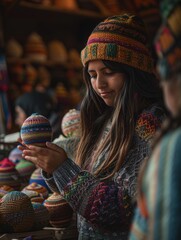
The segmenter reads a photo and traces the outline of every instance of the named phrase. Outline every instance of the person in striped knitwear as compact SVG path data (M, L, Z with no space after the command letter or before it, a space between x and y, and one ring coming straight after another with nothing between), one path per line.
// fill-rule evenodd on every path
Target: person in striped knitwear
M54 192L59 192L72 207L77 214L78 220L79 240L106 240L127 239L132 218L137 186L137 177L140 166L146 157L150 156L151 150L150 143L158 128L159 129L165 117L165 111L161 104L160 91L157 80L154 74L153 60L147 46L146 33L143 22L139 17L129 14L124 14L116 16L110 17L96 26L89 38L85 47L81 53L84 73L83 75L87 91L81 106L81 134L79 144L77 149L75 161L67 157L67 153L61 148L52 143L47 142L47 148L43 149L35 146L29 146L29 149L23 149L24 158L33 162L41 168L43 176L48 184Z
M168 4L169 1L164 1L162 6L165 11L162 11L163 17L163 23L156 37L155 45L158 56L158 61L157 68L161 78L161 84L163 91L166 106L170 112L170 116L162 127L162 130L155 140L153 152L150 158L145 164L139 176L138 197L138 206L135 211L134 220L132 224L129 240L172 240L181 239L181 175L180 171L181 167L181 24L180 20L181 12L181 0L177 1L172 1Z

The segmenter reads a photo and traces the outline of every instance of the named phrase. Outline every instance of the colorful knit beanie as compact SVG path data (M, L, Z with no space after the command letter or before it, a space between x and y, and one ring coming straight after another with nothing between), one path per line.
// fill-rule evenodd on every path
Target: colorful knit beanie
M45 117L36 113L34 113L23 122L20 133L22 139L25 144L31 144L39 146L46 146L46 142L49 141L51 141L52 135L52 129L49 120Z
M162 80L166 80L175 73L181 69L181 23L180 19L181 13L181 3L180 5L176 5L173 11L171 11L166 21L164 21L158 32L158 33L155 39L155 47L158 57L157 67L157 71L158 71Z
M81 59L84 66L88 61L93 60L108 60L117 62L122 63L149 73L153 73L153 61L149 50L147 46L147 39L144 22L138 17L134 15L124 14L107 18L106 20L97 25L89 37L87 43L86 47L82 50L81 55Z

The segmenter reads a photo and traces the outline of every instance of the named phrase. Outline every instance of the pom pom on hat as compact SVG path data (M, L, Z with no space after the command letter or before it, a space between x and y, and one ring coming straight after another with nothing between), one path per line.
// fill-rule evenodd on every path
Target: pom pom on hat
M47 141L51 141L52 137L52 129L50 123L48 119L42 115L37 114L39 113L34 113L23 122L25 123L23 123L20 131L21 137L24 143L28 145L29 144L31 144L39 146L46 146L46 143Z
M80 136L80 111L73 109L70 110L66 113L62 119L61 127L62 129L63 134L67 137L75 137Z
M87 43L86 47L82 50L81 55L81 59L84 66L88 61L93 60L107 60L121 63L152 74L154 70L153 65L153 60L151 56L148 48L146 47L147 43L147 36L144 23L139 17L134 15L128 14L123 14L110 17L105 20L97 25L89 37Z

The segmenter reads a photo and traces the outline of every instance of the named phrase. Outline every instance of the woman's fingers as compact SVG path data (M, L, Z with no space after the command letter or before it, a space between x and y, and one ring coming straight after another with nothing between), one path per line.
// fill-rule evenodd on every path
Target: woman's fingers
M54 144L50 142L46 142L46 146L50 149L55 151L58 152L62 153L62 148L61 148L55 144Z

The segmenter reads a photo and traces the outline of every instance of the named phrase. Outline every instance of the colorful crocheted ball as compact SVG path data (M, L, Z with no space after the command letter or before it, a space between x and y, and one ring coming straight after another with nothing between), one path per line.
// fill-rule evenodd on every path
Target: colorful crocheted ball
M50 123L48 119L42 115L37 114L39 113L35 113L26 119L22 125L20 132L21 136L21 138L26 145L31 144L39 146L46 146L46 142L49 141L51 141L52 137L52 129Z
M34 209L35 217L35 224L34 222L33 230L40 230L45 227L49 226L49 221L50 217L49 212L45 206L39 203L32 203L33 209Z
M35 169L33 173L31 175L29 180L29 184L36 182L36 183L42 185L40 186L44 186L50 193L51 191L50 189L43 178L41 174L41 170L42 169L38 168L36 169Z
M39 195L45 199L47 198L49 194L47 189L43 186L39 184L38 184L35 182L34 182L30 184L23 189L23 190L30 191L34 191L38 193Z
M62 119L61 127L62 129L63 134L67 137L75 137L80 136L80 111L73 109L70 110L66 113Z
M28 196L27 197L24 193L17 191L12 191L3 196L0 202L0 211L1 215L0 220L0 231L5 233L22 232L30 231L32 228L33 224L35 220L34 210L30 200Z
M48 210L50 214L50 224L54 227L61 227L59 228L67 227L71 223L73 215L73 211L69 204L63 199L61 195L57 193L53 193L50 197L45 200L43 204Z
M11 187L16 190L19 190L21 185L21 178L18 172L15 168L15 164L11 162L8 158L4 158L0 163L0 186L7 185Z

